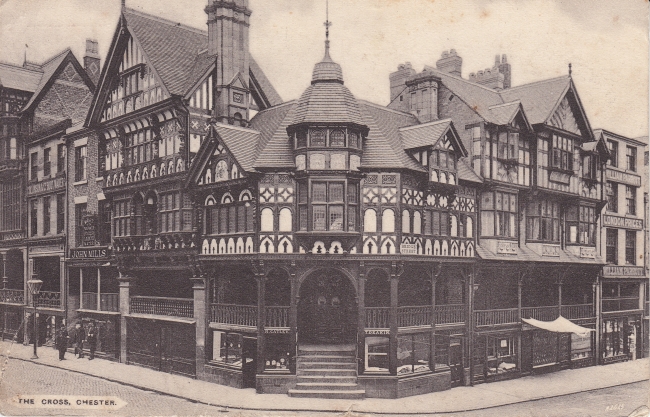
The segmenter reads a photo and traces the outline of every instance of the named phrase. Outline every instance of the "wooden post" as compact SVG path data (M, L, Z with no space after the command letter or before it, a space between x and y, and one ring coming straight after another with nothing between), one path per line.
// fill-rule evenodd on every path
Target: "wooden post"
M358 306L357 337L357 365L358 374L362 374L365 369L365 293L365 282L366 278L365 273L365 264L362 260L359 264L359 273L357 294Z
M97 305L96 309L97 311L101 311L101 276L100 267L97 267Z
M473 386L474 384L473 376L474 372L474 362L473 358L474 348L474 328L475 324L474 309L474 301L475 283L476 267L473 265L470 273L468 277L468 316L466 320L469 355L469 385Z
M437 263L437 268L432 268L429 272L431 284L431 324L430 347L430 367L431 371L435 371L435 341L436 319L436 286L437 280L441 272L441 263Z
M389 322L389 371L391 375L397 375L397 369L398 325L397 317L398 311L398 285L402 264L399 269L397 262L392 262L390 277L390 299Z
M518 275L518 283L517 281L518 289L518 322L520 326L520 330L518 333L517 356L517 368L521 373L522 367L522 358L521 360L522 349L521 345L522 341L522 335L523 329L521 329L522 323L522 292L523 278L525 273L520 272Z
M255 277L257 281L258 293L257 297L258 301L257 330L257 374L262 374L265 366L265 318L266 317L265 310L265 283L267 278L264 269L263 262L260 260L259 268L254 268L255 272Z
M79 283L80 289L80 309L83 309L83 268L79 268L79 279L80 285Z
M561 275L558 281L558 317L561 316L562 296L562 277ZM560 364L561 353L560 351L561 347L561 343L562 333L557 333L557 363Z
M596 318L595 329L596 327L595 336L595 357L594 364L596 365L600 363L601 353L601 336L602 322L601 324L602 317L601 313L602 289L600 278L600 274L598 274L596 282L593 286L594 296L594 314Z
M296 374L297 350L297 321L298 291L298 283L296 273L296 265L295 261L292 261L290 271L290 285L291 287L290 292L291 296L290 301L289 324L290 330L290 351L292 356L290 364L290 370L292 374Z

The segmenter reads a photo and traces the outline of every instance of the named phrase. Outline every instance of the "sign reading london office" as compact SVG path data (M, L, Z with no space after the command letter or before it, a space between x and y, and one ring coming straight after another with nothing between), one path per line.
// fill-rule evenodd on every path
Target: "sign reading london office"
M51 192L65 189L66 185L66 177L58 177L52 179L39 182L28 185L27 194L30 195Z
M69 248L69 258L74 259L100 259L105 258L109 255L107 247L90 247L86 248Z
M643 230L643 219L629 218L605 214L602 216L603 222L603 226L608 227L613 227L629 229L636 230Z
M626 184L636 186L641 186L641 178L640 176L616 170L608 169L606 171L606 179L612 181Z

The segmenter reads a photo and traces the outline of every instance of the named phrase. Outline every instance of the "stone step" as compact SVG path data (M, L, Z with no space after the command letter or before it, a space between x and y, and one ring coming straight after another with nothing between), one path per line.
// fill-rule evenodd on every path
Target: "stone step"
M306 360L302 361L298 357L297 369L300 370L323 369L342 370L357 370L357 365L356 361L342 362L326 362L308 361Z
M354 390L358 389L358 385L356 382L348 383L339 382L337 383L310 382L309 382L297 382L295 388L297 390L328 390L339 391Z
M343 384L357 384L357 375L347 376L339 376L307 375L297 375L297 383L310 383Z
M301 368L297 370L297 376L335 376L356 377L357 373L356 369L348 368L350 369L328 368Z
M291 389L287 392L289 396L299 398L314 398L337 399L365 399L365 390L334 391L328 390L311 389L307 390L297 389Z

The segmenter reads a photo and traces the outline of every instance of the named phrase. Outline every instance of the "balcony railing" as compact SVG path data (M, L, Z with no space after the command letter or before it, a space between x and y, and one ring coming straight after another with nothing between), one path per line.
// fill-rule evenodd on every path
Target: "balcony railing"
M365 328L389 328L389 307L365 307Z
M432 322L431 311L431 306L406 306L397 308L397 317L398 327L426 326L430 326Z
M602 311L605 312L624 311L635 310L639 310L639 296L635 297L624 297L613 299L602 299Z
M9 304L13 304L24 305L24 290L4 289L0 289L0 302Z
M436 324L447 324L464 323L466 316L466 306L462 304L450 304L448 305L436 305L435 310L435 314L434 316Z
M104 311L113 312L119 312L119 294L115 293L100 293L100 309L97 308L97 293L83 293L82 298L83 303L82 308L86 310Z
M35 297L37 307L52 308L58 309L62 307L61 300L61 292L41 291Z
M542 321L551 321L557 319L559 314L559 306L543 306L541 307L522 307L522 318L530 318Z
M146 296L132 296L130 299L130 309L131 313L181 317L188 318L192 318L194 306L193 299L181 298L152 297Z
M256 327L257 325L257 306L230 304L211 304L211 322L243 326ZM277 307L268 307L272 309Z
M491 310L475 311L476 319L476 326L489 326L494 325L518 323L519 322L518 311L517 307L512 309L501 309Z
M576 319L589 318L594 317L593 304L580 304L576 305L562 305L562 316L568 319Z
M265 327L272 328L284 328L289 327L289 311L290 307L286 306L270 306L265 308Z

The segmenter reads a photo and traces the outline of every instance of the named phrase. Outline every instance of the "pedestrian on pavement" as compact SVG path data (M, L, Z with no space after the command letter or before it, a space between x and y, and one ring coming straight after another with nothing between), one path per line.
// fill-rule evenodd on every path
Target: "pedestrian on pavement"
M83 348L83 344L85 337L85 332L83 327L79 322L75 327L75 355L77 355L77 358L83 358L84 356Z
M89 344L90 351L90 355L89 360L93 360L96 348L97 338L97 336L94 322L91 322L88 331L87 336L87 340Z
M56 336L55 343L56 347L59 352L59 359L60 361L65 359L65 353L68 346L68 341L69 337L65 324L58 331Z

